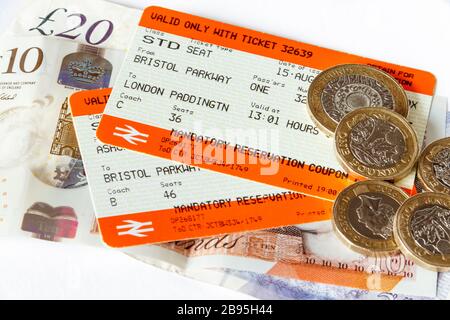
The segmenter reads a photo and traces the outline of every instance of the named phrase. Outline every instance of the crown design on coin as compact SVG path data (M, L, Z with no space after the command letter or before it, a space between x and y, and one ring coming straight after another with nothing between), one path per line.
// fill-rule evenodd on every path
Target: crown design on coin
M450 149L448 148L447 148L442 150L438 153L435 156L432 160L433 170L439 182L443 184L445 186L449 188L450 188Z
M378 167L388 167L396 164L401 157L405 149L405 141L399 129L385 121L370 117L354 125L356 126L351 130L351 138L350 147L352 152L359 161L367 165Z
M84 83L95 83L102 77L105 72L103 68L93 65L91 60L87 59L80 62L70 62L68 68L71 75L74 79Z
M450 209L442 207L438 205L433 205L417 211L411 221L411 227L414 239L419 243L421 247L434 254L441 254L443 259L446 260L446 255L450 254Z

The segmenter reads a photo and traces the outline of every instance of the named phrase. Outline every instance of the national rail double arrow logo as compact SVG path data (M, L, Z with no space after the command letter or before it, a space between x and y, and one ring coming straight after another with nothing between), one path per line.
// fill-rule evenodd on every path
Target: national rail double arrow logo
M114 130L118 132L113 132L113 135L121 137L125 140L131 144L135 145L139 144L137 142L145 143L149 140L143 138L148 138L149 136L148 134L142 133L137 130L133 127L129 125L124 125L125 128L117 127L116 126ZM118 133L121 132L123 133Z
M149 236L149 234L144 234L146 233L155 231L153 227L147 228L142 228L144 227L153 225L152 221L142 222L131 220L124 220L123 222L127 223L128 224L116 226L116 230L129 229L125 231L119 231L118 234L120 236L128 235L138 237L140 238Z

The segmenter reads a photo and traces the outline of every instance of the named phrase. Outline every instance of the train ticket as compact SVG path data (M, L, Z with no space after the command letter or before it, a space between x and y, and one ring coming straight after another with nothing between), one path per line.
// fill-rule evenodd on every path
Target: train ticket
M112 247L124 247L134 245L208 236L217 234L260 229L325 220L330 218L331 202L283 189L247 180L231 179L227 176L177 162L126 150L122 148L101 143L96 137L95 133L110 93L111 88L74 93L70 99L70 106L94 207L103 241ZM282 214L276 209L283 208Z
M326 49L158 7L149 7L144 12L97 131L97 137L104 143L225 175L242 183L247 180L276 187L332 202L340 190L354 182L354 178L345 172L335 159L332 140L321 133L309 118L306 108L306 96L310 83L321 70L342 63L361 63L375 66L394 76L407 91L410 107L409 119L417 133L420 142L423 138L435 85L435 77L427 72ZM412 193L415 172L396 183ZM208 190L213 183L207 183L204 188Z

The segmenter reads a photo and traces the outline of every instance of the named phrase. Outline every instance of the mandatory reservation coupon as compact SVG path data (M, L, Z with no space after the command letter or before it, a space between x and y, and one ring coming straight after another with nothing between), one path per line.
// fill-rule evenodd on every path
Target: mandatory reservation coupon
M225 197L211 191L217 188L227 190L238 180L238 186L253 182L247 191L237 186L242 195L259 194L258 184L305 195L312 205L312 212L318 207L325 209L329 218L331 204L339 192L355 180L342 169L335 159L332 139L320 133L309 118L306 106L306 97L310 83L321 70L341 63L364 63L380 68L395 77L407 90L410 106L409 119L422 142L435 86L435 78L430 73L318 47L230 25L158 7L149 7L144 12L133 40L98 127L97 136L102 143L157 157L213 174L210 181L197 182L200 192L174 187L174 193L188 205L199 201L199 197L210 201ZM101 195L104 199L104 207L96 209L105 241L120 246L196 237L229 232L245 231L305 222L304 217L298 215L292 210L260 210L260 222L207 230L204 224L194 231L179 232L170 218L184 216L173 211L174 207L168 207L170 214L153 212L144 205L118 206L107 205L107 195ZM207 219L229 217L230 212L241 217L240 211L209 208L203 212ZM145 233L135 236L124 234L122 228L140 228L130 220L148 224ZM415 172L396 183L412 193ZM120 164L116 160L108 171L115 172ZM189 175L189 185L195 185L196 175ZM129 170L136 169L137 162L128 161ZM173 232L167 240L162 234L169 229ZM323 216L319 214L308 221L324 220ZM116 174L111 181L116 182L124 177ZM139 177L134 176L128 179L131 185Z
M113 247L122 247L144 243L159 242L247 230L269 228L276 226L311 222L329 219L332 203L287 190L247 180L231 179L227 176L176 162L131 151L102 143L96 137L96 131L110 93L110 89L75 92L69 99L74 122L94 205L104 242ZM283 216L279 216L277 209L283 207ZM129 212L134 213L122 215Z

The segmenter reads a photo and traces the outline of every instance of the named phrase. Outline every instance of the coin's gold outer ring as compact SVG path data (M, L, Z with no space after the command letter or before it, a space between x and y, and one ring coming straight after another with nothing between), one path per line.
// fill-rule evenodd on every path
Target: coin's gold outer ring
M319 121L314 115L311 111L309 107L309 105L307 102L307 111L312 121L317 128L329 138L333 137L335 132L330 130L324 125L322 125ZM336 125L337 127L337 124Z
M439 272L446 272L450 271L450 254L445 256L447 261L444 261L440 255L433 254L422 248L417 244L411 233L410 226L410 221L415 209L427 204L433 204L444 205L450 208L450 196L442 193L430 192L422 192L406 200L397 212L394 221L394 238L399 247L401 252L407 257L412 260L418 265L429 270Z
M319 129L328 136L333 136L338 124L338 123L327 114L322 105L321 100L322 93L326 85L338 75L349 74L358 74L367 76L375 79L380 82L391 92L395 102L394 111L406 118L408 116L409 108L408 99L405 91L401 85L397 81L397 80L387 73L377 68L362 64L340 64L325 70L315 77L308 90L307 99L307 109L310 116Z
M400 205L410 197L402 189L391 184L383 181L366 180L355 183L347 187L339 194L334 203L332 221L333 228L337 236L347 247L356 252L365 255L375 257L385 256L399 251L398 246L394 239L394 234L390 239L384 240L369 238L358 233L351 225L348 218L348 213L347 208L350 201L345 198L359 195L366 192L374 192L389 193L392 199L396 201Z
M417 175L420 183L424 189L428 191L445 193L450 195L450 188L443 185L437 179L433 171L432 159L435 155L441 151L446 148L450 148L450 136L433 142L424 149L420 155L418 162L418 168Z
M405 118L397 113L382 107L369 107L371 108L356 109L345 116L339 124L336 130L334 147L338 162L348 172L358 178L376 180L398 180L403 178L409 174L413 168L419 156L419 148L417 136L414 130ZM369 116L381 116L385 120L395 124L405 138L406 146L406 150L403 156L408 158L405 164L404 158L395 167L380 169L373 169L374 173L364 172L372 169L367 166L356 159L349 148L344 150L341 144L343 143L347 144L347 139L353 127L352 122L357 123ZM389 173L394 168L395 172ZM352 164L353 161L357 164Z

